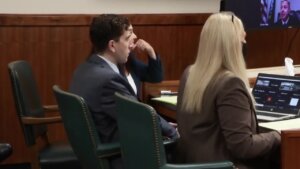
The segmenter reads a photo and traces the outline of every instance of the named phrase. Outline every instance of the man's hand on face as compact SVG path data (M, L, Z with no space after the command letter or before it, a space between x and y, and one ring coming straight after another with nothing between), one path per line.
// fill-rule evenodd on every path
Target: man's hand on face
M131 50L134 50L136 48L142 51L143 51L147 52L150 57L154 59L156 59L156 56L153 48L149 43L142 39L139 39L135 44L131 45Z

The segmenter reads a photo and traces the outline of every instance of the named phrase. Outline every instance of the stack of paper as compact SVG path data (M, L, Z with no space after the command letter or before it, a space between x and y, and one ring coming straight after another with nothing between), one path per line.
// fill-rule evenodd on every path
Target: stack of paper
M166 103L174 105L178 104L177 103L177 96L159 96L161 97L152 98L152 100L156 100L157 101Z
M259 126L267 129L279 131L279 132L283 130L289 130L300 129L300 118L294 118L296 119L284 120L280 121L270 122L259 123Z

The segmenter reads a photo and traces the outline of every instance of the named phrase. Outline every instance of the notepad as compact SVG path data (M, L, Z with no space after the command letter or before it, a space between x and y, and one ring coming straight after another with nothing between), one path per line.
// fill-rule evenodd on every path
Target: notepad
M300 118L295 118L297 119L291 119L287 120L277 121L271 122L259 123L259 126L267 129L272 130L279 131L279 132L283 130L289 130L300 129Z
M177 96L159 96L161 97L157 97L150 99L153 100L160 101L161 102L171 104L176 106L177 102Z

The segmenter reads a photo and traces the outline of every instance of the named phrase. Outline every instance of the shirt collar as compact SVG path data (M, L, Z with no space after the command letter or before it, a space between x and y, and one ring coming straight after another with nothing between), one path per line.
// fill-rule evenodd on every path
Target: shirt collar
M282 20L282 24L285 25L288 23L289 19L289 18L285 21Z
M108 63L108 64L113 70L115 72L118 74L120 74L119 70L116 64L115 64L106 58L98 54L97 56L98 56L104 60L104 61Z

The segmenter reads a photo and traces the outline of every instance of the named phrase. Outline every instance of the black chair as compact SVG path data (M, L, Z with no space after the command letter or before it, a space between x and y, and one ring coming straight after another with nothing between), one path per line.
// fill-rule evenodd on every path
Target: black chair
M109 158L117 156L120 156L120 147L119 143L101 143L101 138L99 138L95 125L88 107L83 98L77 95L61 90L56 84L53 88L61 114L62 118L67 134L69 140L78 158L82 165L86 169L109 169Z
M0 162L4 160L8 157L9 157L12 152L12 146L10 144L6 143L0 143Z
M46 117L45 114L47 112L58 111L57 106L43 106L38 92L36 83L30 64L26 61L19 60L21 61L15 61L8 64L8 67L11 80L15 103L17 115L21 126L22 127L25 140L27 146L30 150L30 156L31 161L30 161L32 169L61 169L77 169L81 168L79 163L70 145L62 142L60 143L50 143L47 136L47 124L49 124L61 122L61 117L59 116ZM41 149L39 144L37 144L37 138L38 139L42 140L44 145Z
M157 114L154 109L150 106L130 99L119 94L116 94L117 107L118 117L118 125L120 133L120 139L121 149L124 167L128 169L180 169L178 168L185 169L234 169L233 165L230 161L212 163L200 164L168 164L166 160L165 150L163 144L161 133L161 130L159 126L158 118Z

